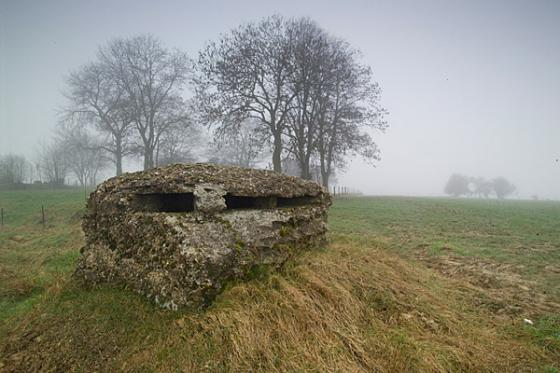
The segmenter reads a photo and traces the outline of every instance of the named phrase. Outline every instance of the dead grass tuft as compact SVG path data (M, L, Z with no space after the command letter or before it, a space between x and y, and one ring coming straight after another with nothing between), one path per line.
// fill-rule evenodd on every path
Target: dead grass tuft
M11 300L15 300L29 296L35 289L35 287L33 283L27 279L22 278L16 273L0 263L0 299Z
M479 294L477 298L479 305L491 311L495 317L502 319L536 318L544 314L560 314L560 304L556 303L554 299L549 296L536 281L530 281L520 274L516 265L504 263L500 263L487 259L454 255L450 253L438 256L430 255L424 250L417 252L417 258L429 267L450 278L459 279L469 284L472 291Z

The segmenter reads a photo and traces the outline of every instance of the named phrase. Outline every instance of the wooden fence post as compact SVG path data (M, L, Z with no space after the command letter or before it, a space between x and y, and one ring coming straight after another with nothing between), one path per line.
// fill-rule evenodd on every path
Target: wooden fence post
M41 208L42 214L42 223L44 229L45 226L45 220L44 207L42 204Z
M4 224L4 211L3 207L1 208L0 209L0 218L1 216L0 221L1 222L0 225L3 226Z

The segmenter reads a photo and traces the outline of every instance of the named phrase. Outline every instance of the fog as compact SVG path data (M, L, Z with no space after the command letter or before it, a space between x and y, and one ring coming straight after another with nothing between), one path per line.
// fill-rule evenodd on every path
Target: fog
M445 182L453 172L489 178L504 176L517 186L516 198L528 198L533 195L545 198L560 199L560 65L560 3L556 1L409 1L352 1L336 2L314 1L173 1L165 2L143 1L3 1L0 6L0 154L19 153L33 160L37 145L52 134L57 122L57 108L64 104L64 79L70 71L91 60L99 46L114 38L151 32L168 46L180 48L194 58L205 43L241 23L277 13L286 16L309 16L334 35L342 37L363 52L364 61L371 66L383 92L381 103L389 111L387 132L374 134L382 155L375 168L355 158L345 173L338 175L338 183L375 195L442 195Z

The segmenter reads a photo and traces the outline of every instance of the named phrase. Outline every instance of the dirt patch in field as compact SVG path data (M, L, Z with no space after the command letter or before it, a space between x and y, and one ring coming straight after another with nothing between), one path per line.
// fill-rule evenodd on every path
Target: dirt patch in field
M555 302L540 288L536 282L525 279L520 272L523 266L519 265L500 263L485 259L454 255L450 249L442 251L446 254L438 255L430 254L425 247L420 247L415 256L430 268L448 277L463 280L469 283L479 294L477 298L481 306L489 310L500 319L518 318L522 317L531 318L543 314L560 312L560 304Z
M74 288L73 284L59 278L42 296L42 306L36 308L25 317L7 333L0 346L0 372L31 372L108 371L107 367L113 363L120 350L127 342L126 334L109 332L116 329L117 322L108 317L100 317L99 310L108 310L112 305L100 300L100 305L84 310L78 308L69 312L65 305L66 301L62 300L61 296L73 298L72 292L62 296L64 287L68 291ZM49 300L58 299L51 304ZM61 318L60 313L65 313Z
M68 324L68 320L49 318L45 324L33 323L25 328L20 335L9 337L2 352L6 357L0 364L0 372L68 371L73 370L77 367L92 371L102 371L113 362L120 348L109 333L101 333L93 328L85 329L78 323Z

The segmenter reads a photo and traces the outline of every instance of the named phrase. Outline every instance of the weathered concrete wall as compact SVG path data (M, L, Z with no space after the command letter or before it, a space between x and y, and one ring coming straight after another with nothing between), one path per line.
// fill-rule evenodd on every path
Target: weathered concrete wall
M83 224L86 240L75 275L89 283L107 282L124 284L150 298L163 307L174 309L182 306L197 307L208 305L230 280L244 277L253 266L264 264L279 266L299 250L323 244L325 239L327 211L331 203L330 195L317 184L269 171L203 164L190 165L176 165L128 174L106 181L91 194Z

